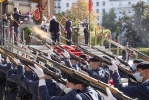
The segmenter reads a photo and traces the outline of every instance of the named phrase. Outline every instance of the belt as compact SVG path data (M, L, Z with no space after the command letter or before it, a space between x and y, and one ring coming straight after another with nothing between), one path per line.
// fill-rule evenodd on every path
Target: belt
M26 94L25 94L21 97L16 97L16 100L32 100L32 94L28 93Z
M17 92L18 88L16 86L14 87L6 87L6 91L9 92Z

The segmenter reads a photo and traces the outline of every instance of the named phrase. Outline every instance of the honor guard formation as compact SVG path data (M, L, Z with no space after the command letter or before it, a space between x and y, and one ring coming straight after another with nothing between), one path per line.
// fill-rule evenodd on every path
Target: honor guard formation
M55 16L51 15L51 18L49 22L50 25L43 24L39 27L33 27L33 31L35 32L37 36L30 36L28 37L40 42L41 46L35 45L25 45L24 41L20 42L19 32L18 30L21 24L21 19L29 18L29 16L20 14L18 9L14 8L14 13L7 15L3 15L2 24L4 27L4 23L10 22L10 26L8 26L10 30L7 35L10 35L10 38L14 41L10 41L4 36L1 44L0 51L0 100L149 100L149 57L146 55L134 49L127 46L123 46L116 42L111 39L106 39L115 45L123 47L122 55L122 59L103 50L96 48L96 46L89 46L90 36L89 25L89 21L87 17L79 24L82 26L84 35L85 43L84 45L79 45L72 41L72 27L73 23L71 19L69 19L65 22L65 26L62 26ZM133 64L131 65L126 61L129 60L129 52L133 52L140 54L142 58L138 59L133 59ZM100 56L92 52L94 50L101 52L105 55ZM62 27L65 31L65 36L62 36L61 29ZM127 85L123 84L123 80L121 79L126 79L128 84ZM66 45L63 44L60 39L64 39ZM92 49L91 51L83 47L85 46ZM1 30L5 33L5 27ZM49 32L51 36L47 33Z

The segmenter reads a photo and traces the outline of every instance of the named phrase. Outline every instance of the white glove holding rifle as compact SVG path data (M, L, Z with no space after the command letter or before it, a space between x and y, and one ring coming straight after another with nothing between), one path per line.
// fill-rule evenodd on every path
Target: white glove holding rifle
M108 65L109 69L113 71L113 72L118 70L118 68L116 64L114 64L116 63L112 61L112 63L111 61L112 65Z
M44 77L45 76L43 71L38 65L34 64L34 67L29 67L32 69L33 69L39 78L39 86L46 85Z
M65 50L64 50L63 54L66 58L70 58L70 57L69 53Z
M108 96L107 100L117 100L112 94L110 90L108 90L110 89L106 87L106 91Z

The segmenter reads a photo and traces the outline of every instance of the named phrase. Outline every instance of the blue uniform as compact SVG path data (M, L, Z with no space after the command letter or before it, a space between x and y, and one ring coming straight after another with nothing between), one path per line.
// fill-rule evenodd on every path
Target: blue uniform
M16 98L17 92L17 84L8 80L7 78L5 81L1 81L3 84L3 88L1 85L1 90L4 89L5 88L5 100L14 100ZM11 64L6 64L4 65L0 64L0 70L1 72L0 73L2 73L6 76L5 72L6 74L6 66L11 66ZM2 98L0 98L1 99L3 100L3 96ZM14 74L14 71L13 72ZM1 75L1 77L2 77L2 76ZM3 93L3 92L2 91L2 93ZM4 90L3 90L3 91L4 91Z
M96 79L106 83L109 83L110 78L110 74L109 71L107 71L99 67L100 68L98 68L94 70L90 70L92 71L87 70L87 72L89 75L90 76Z
M66 27L65 28L67 32L66 37L69 41L70 40L72 39L72 27L71 29L72 25L72 21L68 20L67 22L66 20ZM71 42L66 41L67 43L67 45L71 45Z
M39 87L38 88L39 92L39 96L40 100L101 100L101 97L96 91L89 87L86 88L81 91L77 92L79 91L73 91L75 90L71 91L65 95L63 96L54 96L54 97L48 94L48 90L46 86L44 85Z
M17 21L14 21L13 25L14 29L14 31L16 34L17 36L18 32L18 26L19 28L18 23L20 24L20 18L25 18L27 16L23 16L15 12L13 15L13 19Z
M118 88L118 89L124 93L126 95L132 98L138 98L138 100L149 100L149 81L146 82L135 86L128 86L124 87L122 86L121 79L118 73L116 71L112 76L114 83L114 87Z
M17 95L18 98L22 98L22 97L26 98L30 97L31 99L31 93L23 87L20 83L20 77L19 79L17 74L12 74L11 71L11 67L9 66L7 66L7 76L9 80L18 84L18 88ZM35 81L39 79L38 78L36 74L32 71L27 71L26 70L25 75L28 79Z
M33 100L38 100L39 99L38 96L38 82L40 81L33 81L26 78L23 71L23 67L22 66L18 66L17 73L18 71L18 77L20 77L20 81L22 86L26 89L30 91L33 95ZM46 85L48 88L48 94L51 95L56 96L57 95L61 95L59 94L63 91L55 84L55 81L51 79L47 79L46 81Z

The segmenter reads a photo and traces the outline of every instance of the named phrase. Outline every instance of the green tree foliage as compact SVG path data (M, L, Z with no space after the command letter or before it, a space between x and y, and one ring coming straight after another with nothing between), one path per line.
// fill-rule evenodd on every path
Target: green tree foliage
M111 8L109 12L105 12L102 17L102 26L106 28L111 30L111 32L115 32L116 28L116 25L115 21L116 15L114 11L115 11L113 7L112 10Z
M131 16L129 16L126 12L126 11L123 12L123 16L119 21L123 22L124 25L122 27L123 31L126 30L125 36L127 37L127 41L130 42L140 42L141 40L141 36L145 31L143 30L147 30L148 32L149 28L148 30L149 20L149 7L144 1L141 1L137 2L137 4L133 4L132 7L132 8L134 12L135 13Z

